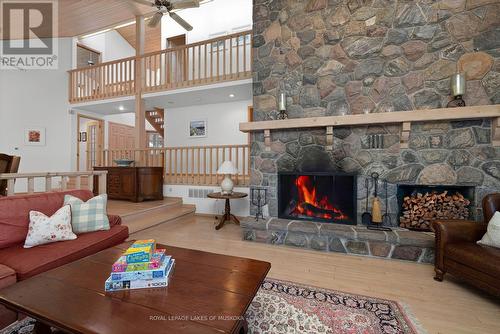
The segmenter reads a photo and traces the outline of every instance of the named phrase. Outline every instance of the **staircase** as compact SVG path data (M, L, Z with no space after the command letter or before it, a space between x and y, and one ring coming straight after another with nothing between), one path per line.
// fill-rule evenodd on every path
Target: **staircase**
M164 109L155 107L153 110L146 111L146 119L153 127L158 134L163 138L164 134Z

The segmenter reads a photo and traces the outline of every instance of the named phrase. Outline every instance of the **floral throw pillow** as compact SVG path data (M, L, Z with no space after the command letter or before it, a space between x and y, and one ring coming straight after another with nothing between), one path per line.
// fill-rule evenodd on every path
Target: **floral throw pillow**
M73 233L71 223L71 209L69 205L65 205L50 217L49 217L42 213L37 211L30 211L30 219L27 237L25 240L24 248L30 248L39 245L60 241L69 240L73 240L78 237Z
M63 204L71 206L72 218L71 225L72 223L73 232L77 234L103 230L109 230L110 226L106 208L107 206L107 195L103 194L92 198L85 202L78 198L70 195L65 195Z

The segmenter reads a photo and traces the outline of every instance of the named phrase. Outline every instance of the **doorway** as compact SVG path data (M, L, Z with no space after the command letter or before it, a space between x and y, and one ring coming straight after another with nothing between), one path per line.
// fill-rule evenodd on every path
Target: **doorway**
M167 49L177 49L174 51L167 54L170 59L166 59L169 63L171 71L170 72L169 83L176 83L181 82L187 80L188 69L187 66L187 58L186 49L183 48L179 49L178 48L186 45L186 35L185 34L176 36L167 38Z
M101 166L104 146L104 120L84 115L78 114L77 117L77 165L77 171L85 171L92 170L94 166Z

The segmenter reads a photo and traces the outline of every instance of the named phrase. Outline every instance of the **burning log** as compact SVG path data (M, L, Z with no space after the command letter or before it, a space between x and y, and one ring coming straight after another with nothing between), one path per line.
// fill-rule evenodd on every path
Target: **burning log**
M327 219L342 219L343 215L339 210L331 209L326 209L320 208L309 203L302 203L301 206L304 210L304 211L308 213L309 216L320 217Z
M341 220L348 219L348 216L344 215L341 210L335 207L330 201L330 200L326 194L319 195L315 186L311 181L310 176L299 176L295 181L298 193L297 200L290 201L287 208L288 215L303 218L318 218L330 220Z
M447 191L439 193L434 192L420 193L410 196L403 197L402 210L400 218L400 226L411 229L426 230L430 230L431 222L435 220L460 219L469 219L469 211L470 201L461 194L457 193L449 195Z

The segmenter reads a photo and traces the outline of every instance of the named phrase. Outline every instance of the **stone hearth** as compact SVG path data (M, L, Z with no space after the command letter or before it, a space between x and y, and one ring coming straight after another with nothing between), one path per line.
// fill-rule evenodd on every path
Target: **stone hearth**
M262 219L257 222L254 217L247 217L241 221L244 240L266 243L276 245L283 245L316 250L392 259L404 260L423 263L434 263L434 235L430 233L416 232L398 228L388 232L370 230L362 226L351 226L328 223L297 221L275 218Z

